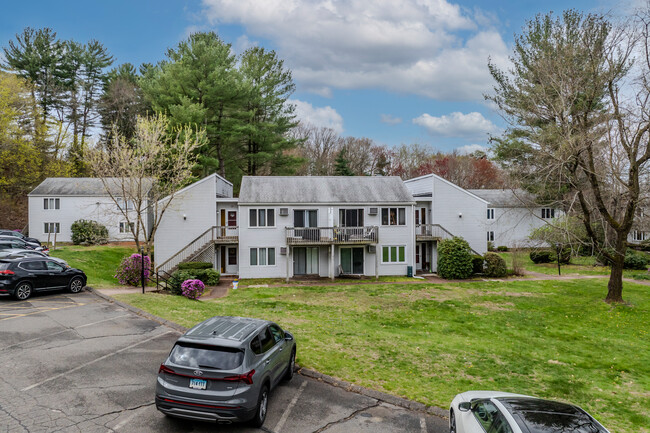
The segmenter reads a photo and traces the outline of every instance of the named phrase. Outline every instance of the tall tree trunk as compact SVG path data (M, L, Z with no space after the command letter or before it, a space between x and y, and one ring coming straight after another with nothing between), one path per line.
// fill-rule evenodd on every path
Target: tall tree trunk
M614 254L614 260L611 265L611 269L610 278L608 284L608 292L605 301L609 303L623 303L622 292L623 288L622 283L625 254L627 249L626 238L622 237L621 233L617 233L616 251Z

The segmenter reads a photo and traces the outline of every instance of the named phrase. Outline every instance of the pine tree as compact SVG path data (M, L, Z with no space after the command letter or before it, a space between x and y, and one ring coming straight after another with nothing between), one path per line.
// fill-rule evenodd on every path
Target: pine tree
M346 150L344 147L338 154L335 160L335 176L354 176L354 174L349 167L349 162L346 156Z

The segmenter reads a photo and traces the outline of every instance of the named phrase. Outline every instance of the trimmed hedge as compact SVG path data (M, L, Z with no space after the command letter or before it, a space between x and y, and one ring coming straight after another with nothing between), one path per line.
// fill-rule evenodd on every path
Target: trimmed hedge
M538 264L545 263L549 263L555 260L555 255L553 252L545 250L541 250L537 251L531 251L529 255L530 258L533 263Z
M650 258L646 254L634 252L629 250L626 253L624 261L624 269L641 270L647 270L650 262Z
M213 268L213 264L209 262L185 262L179 264L178 267L179 270L183 270L204 269L211 269Z
M95 221L81 219L72 223L71 228L72 236L71 236L73 244L78 245L85 245L106 244L108 241L108 231L105 226Z
M495 253L486 253L484 257L485 257L485 275L489 277L503 277L507 275L507 269L505 260L502 257Z
M497 251L502 252L506 252L508 251L508 247L506 246L501 245L496 248Z
M199 280L207 286L213 286L219 283L220 277L220 273L213 269L192 269L190 270L178 270L174 272L167 282L167 286L172 294L178 295L182 295L182 283L187 280Z
M438 266L437 270L440 277L447 279L463 279L468 278L472 275L473 267L471 250L467 241L460 237L452 237L454 238L441 241L438 246Z
M473 274L482 274L484 271L484 265L485 261L483 256L478 255L474 255L473 257L472 255L472 260Z

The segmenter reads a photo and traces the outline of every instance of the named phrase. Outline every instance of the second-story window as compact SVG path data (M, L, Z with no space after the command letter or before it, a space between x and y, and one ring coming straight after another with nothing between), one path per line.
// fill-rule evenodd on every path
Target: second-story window
M47 210L51 210L60 209L60 199L58 198L44 198L44 209Z
M122 210L132 210L135 208L134 203L132 200L126 200L122 198L117 198L117 204L119 209Z
M318 227L317 216L317 210L294 210L294 227Z
M406 209L401 207L399 208L382 208L382 225L406 225Z
M541 217L544 219L551 219L555 217L555 209L551 208L542 208L541 211Z
M249 209L249 227L275 227L274 209Z
M490 220L494 220L494 210L493 208L489 208L488 210L487 208L487 219Z
M363 209L339 209L339 223L341 227L362 227L364 224L364 218Z

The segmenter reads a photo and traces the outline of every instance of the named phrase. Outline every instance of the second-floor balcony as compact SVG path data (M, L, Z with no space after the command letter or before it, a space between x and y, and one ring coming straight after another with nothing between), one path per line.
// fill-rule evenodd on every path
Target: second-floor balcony
M223 244L238 244L238 226L214 226L212 229L212 241L216 243Z
M415 232L416 236L416 241L437 241L445 239L449 239L453 237L453 234L448 231L444 228L438 224L417 224Z
M370 244L374 244L378 242L378 226L366 226L364 227L292 227L286 228L286 237L287 245L329 245L333 244L346 245L353 245L358 244L363 245Z

